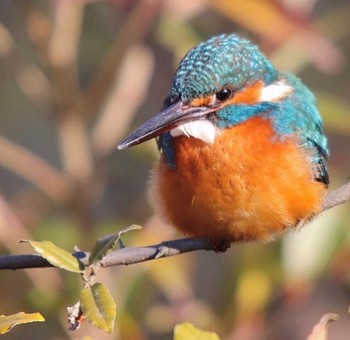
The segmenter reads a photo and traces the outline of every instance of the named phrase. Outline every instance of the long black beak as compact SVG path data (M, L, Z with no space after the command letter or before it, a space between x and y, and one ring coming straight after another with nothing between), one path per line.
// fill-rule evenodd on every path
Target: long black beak
M136 130L127 137L118 145L118 149L122 150L132 146L136 145L153 138L168 131L181 124L187 122L200 119L204 119L207 115L216 110L213 108L204 106L196 107L185 104L181 101L179 101L165 109L151 118L143 124Z

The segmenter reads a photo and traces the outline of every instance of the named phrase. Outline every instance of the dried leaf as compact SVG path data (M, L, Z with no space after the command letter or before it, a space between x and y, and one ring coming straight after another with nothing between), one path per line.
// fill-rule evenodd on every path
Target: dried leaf
M81 323L85 320L84 319L83 313L80 307L80 301L79 301L72 306L67 307L68 317L69 330L72 331L74 331L80 328Z
M22 312L20 312L15 314L7 316L1 315L0 316L0 334L4 334L8 332L15 326L20 324L24 324L34 322L44 322L45 320L41 314L37 312L38 313L29 313L29 314Z
M327 340L328 338L328 326L330 322L335 321L339 319L339 315L332 313L328 313L323 316L318 323L314 326L312 331L310 335L308 336L307 340Z
M58 247L49 241L36 242L36 241L23 240L19 242L25 242L30 244L34 249L38 253L43 257L51 264L56 267L69 271L74 272L81 273L84 271L80 268L83 266L80 261L64 249Z

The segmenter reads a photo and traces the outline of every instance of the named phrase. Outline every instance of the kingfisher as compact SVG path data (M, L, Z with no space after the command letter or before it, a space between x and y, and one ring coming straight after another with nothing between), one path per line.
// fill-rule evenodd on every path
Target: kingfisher
M329 183L326 163L328 155L327 140L323 132L323 124L313 93L295 76L286 72L279 71L257 47L249 41L234 34L223 34L212 38L190 50L181 61L173 78L172 86L161 111L143 124L120 143L118 149L124 149L156 137L161 154L160 161L152 172L151 186L156 202L156 208L166 221L187 236L223 240L228 243L244 241L269 241L286 230L294 229L310 219L321 210L322 201Z

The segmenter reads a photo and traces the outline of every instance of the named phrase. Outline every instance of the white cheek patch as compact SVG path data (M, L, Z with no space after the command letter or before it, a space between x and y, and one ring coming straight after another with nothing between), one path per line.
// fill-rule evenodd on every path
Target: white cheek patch
M279 102L286 98L293 90L293 88L282 81L279 81L275 83L262 88L259 99L260 102Z
M213 143L218 132L217 128L208 120L198 120L196 121L188 122L178 126L176 128L172 129L170 133L172 137L177 137L183 135L189 137L193 137L199 139L208 144L212 144Z

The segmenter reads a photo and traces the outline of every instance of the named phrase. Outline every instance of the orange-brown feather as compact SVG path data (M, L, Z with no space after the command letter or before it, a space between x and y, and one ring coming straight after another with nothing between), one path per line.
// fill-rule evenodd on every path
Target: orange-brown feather
M235 104L249 104L251 105L259 102L259 98L264 84L262 81L258 81L252 84L251 84L234 94L232 98L224 102L222 105L223 106ZM213 96L207 96L205 97L201 97L195 98L191 101L190 105L196 107L209 105L213 100Z
M259 98L264 84L262 81L258 81L254 83L247 86L240 91L235 94L231 99L226 102L225 101L225 105L240 104L247 104L252 105L258 102L259 102Z
M159 203L159 210L169 223L187 235L205 237L224 238L231 241L240 240L268 240L285 229L297 225L299 221L309 218L320 209L321 200L325 193L325 188L321 183L313 181L311 166L307 159L307 154L299 147L293 137L286 137L283 141L277 139L269 121L257 117L249 120L244 123L224 130L216 138L214 144L207 144L200 140L181 136L174 139L176 169L170 169L163 159L155 169L152 184L155 195Z
M212 99L212 96L208 96L204 97L201 97L195 98L191 101L190 105L196 107L202 106L209 105Z

